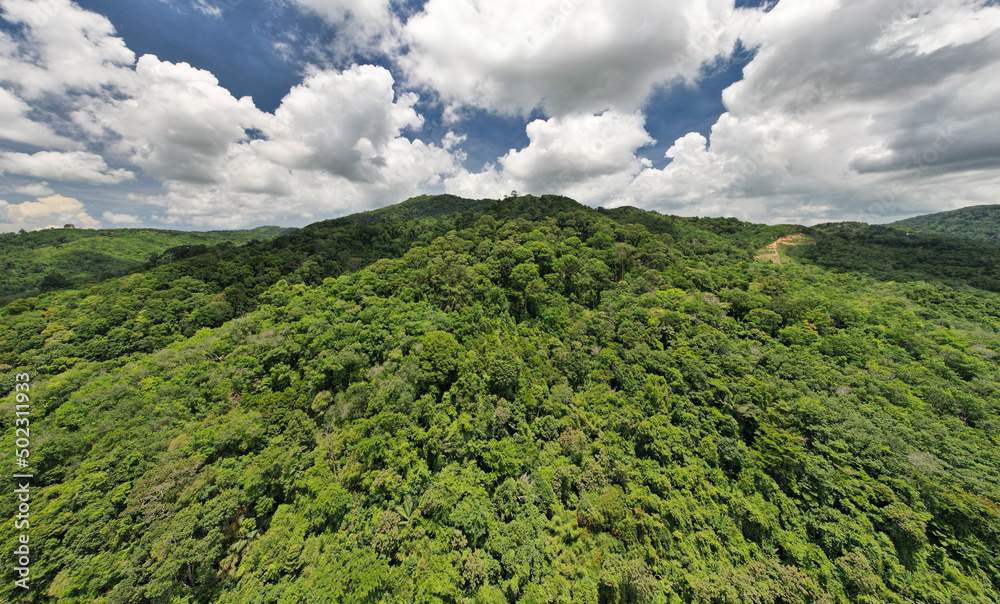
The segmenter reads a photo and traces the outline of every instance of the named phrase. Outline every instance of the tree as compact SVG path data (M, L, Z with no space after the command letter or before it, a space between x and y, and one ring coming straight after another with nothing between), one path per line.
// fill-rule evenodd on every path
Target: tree
M500 348L490 359L488 365L488 371L491 388L494 393L500 396L510 398L517 388L520 374L520 366L517 358L506 348Z
M40 289L46 291L68 287L70 284L66 277L61 273L53 271L47 274L41 281L39 285Z
M431 332L425 335L422 341L422 348L419 354L422 369L426 372L437 382L445 382L449 380L459 363L462 347L450 333L441 330Z

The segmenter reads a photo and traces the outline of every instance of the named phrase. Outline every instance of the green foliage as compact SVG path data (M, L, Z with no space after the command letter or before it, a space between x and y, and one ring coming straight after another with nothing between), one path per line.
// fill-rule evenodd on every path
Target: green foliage
M919 231L952 237L981 241L995 245L1000 245L1000 205L979 205L938 213L919 216L899 221L891 224L892 226L910 231Z
M833 223L812 227L810 232L816 240L816 246L799 246L790 249L792 255L832 269L863 272L881 280L914 281L934 281L958 288L966 286L993 292L1000 291L1000 249L994 245L889 227L856 223Z
M753 262L755 249L798 228L749 225L730 219L681 219L624 208L595 211L560 197L523 196L495 202L421 197L395 208L323 223L242 248L183 249L134 275L15 301L0 311L4 441L14 440L13 372L32 372L32 540L40 543L29 594L0 585L2 601L169 602L403 602L576 603L731 602L994 602L1000 586L1000 321L1000 294L938 277L958 265L992 280L987 263L960 253L877 267L858 251L870 234L877 259L897 254L895 235L862 229L817 228L818 245L795 248L801 262L777 265ZM6 523L0 541L11 552L19 532ZM13 518L15 500L3 498L0 513ZM0 472L14 473L11 457L2 457Z
M39 292L96 282L144 268L150 260L156 262L208 252L211 247L226 243L239 245L251 241L268 239L288 230L278 227L261 227L248 231L187 232L145 229L122 229L100 230L66 228L41 230L23 234L9 233L0 234L0 269L6 277L0 287L0 302L6 303L16 298L35 295Z
M446 381L451 374L457 369L463 349L453 335L447 332L438 330L426 334L422 341L422 348L419 355L422 369L439 381Z

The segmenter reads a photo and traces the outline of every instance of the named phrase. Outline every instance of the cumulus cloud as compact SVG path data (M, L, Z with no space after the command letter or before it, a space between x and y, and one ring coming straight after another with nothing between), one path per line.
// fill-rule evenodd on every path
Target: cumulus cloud
M387 69L370 65L355 66L345 70L314 70L287 94L273 115L257 109L249 97L236 99L211 72L145 55L136 60L124 78L106 79L103 93L74 95L69 124L83 138L99 143L104 154L136 166L162 184L162 194L134 193L130 202L151 205L161 219L171 224L211 226L242 226L262 221L295 221L392 203L408 195L442 188L442 178L457 173L462 152L403 136L420 128L423 121L414 109L416 94L395 92L395 81ZM9 153L0 156L0 169L40 179L110 184L136 176L130 170L109 168L104 157L84 150L67 153L44 151L33 154ZM95 45L107 44L114 31L96 27L105 21L77 16L67 22L69 38L93 36ZM347 22L357 18L363 10L378 11L380 3L339 3ZM26 22L29 42L41 50L54 43L49 37L34 33L34 22ZM85 56L108 63L109 57L93 51ZM315 10L333 10L334 3L312 4ZM13 107L24 115L27 105Z
M135 201L160 207L158 215L164 222L218 228L235 228L266 221L306 219L381 206L429 190L441 190L443 178L458 172L459 151L402 137L402 130L419 128L423 121L413 108L414 94L395 95L392 75L382 67L356 66L344 71L323 71L313 74L288 93L275 113L250 112L258 132L253 138L235 128L213 140L226 143L212 148L214 154L202 158L202 163L211 163L212 182L164 174L165 194L137 196Z
M812 222L846 218L878 221L977 203L996 202L987 191L999 182L1000 147L993 133L1000 129L1000 7L962 0L940 0L913 14L877 0L852 2L784 0L742 30L744 42L759 49L741 79L723 93L727 112L718 119L706 144L691 135L678 141L667 154L672 161L663 170L645 170L614 201L668 211L710 213L721 207L729 214L766 222Z
M116 213L109 211L105 211L102 215L102 220L120 226L138 226L142 221L138 216L120 213Z
M10 26L0 31L0 138L37 147L78 150L86 148L88 132L82 132L71 116L79 106L100 105L133 79L134 54L115 33L108 18L80 8L69 0L0 0L0 15Z
M266 158L289 168L320 170L355 181L375 182L386 165L387 146L406 127L419 128L423 121L412 108L418 98L413 94L405 94L395 100L392 75L382 67L356 65L342 72L325 71L310 76L286 95L266 129L269 139L256 146Z
M647 204L652 201L660 208L675 211L682 211L695 202L715 193L732 183L734 176L727 170L726 163L714 151L709 149L705 137L697 133L690 133L676 141L665 155L673 161L663 170L646 169L629 186L631 195Z
M58 135L46 124L35 121L27 117L32 108L24 101L8 90L0 87L0 138L17 143L66 149L80 148L80 144L66 137Z
M0 0L7 27L0 30L0 121L0 169L17 183L3 189L39 198L0 210L25 221L35 209L57 208L27 228L59 223L96 224L78 201L54 194L50 181L102 185L136 181L131 204L146 204L165 223L217 227L306 220L394 203L412 194L445 190L474 197L499 196L512 190L562 193L594 205L632 205L683 214L727 214L758 221L812 222L850 218L875 221L995 200L1000 179L1000 6L985 0L925 0L903 4L869 0L781 0L769 10L734 8L733 0L621 0L514 0L506 3L465 0L429 0L404 24L401 4L382 0L294 0L335 29L332 53L346 60L377 54L405 77L400 83L385 66L355 65L342 70L303 65L304 76L272 113L260 110L249 97L237 98L209 71L147 55L136 59L105 18L64 0ZM638 154L653 141L645 126L646 101L655 87L696 83L706 64L727 57L738 40L756 52L738 81L723 92L724 111L706 136L693 132L677 139L666 153L667 165L658 169ZM543 116L526 124L527 145L508 151L477 172L463 170L464 146L477 128L458 119L482 113ZM416 90L429 102L443 101L447 131L433 123L434 138L418 139L425 124ZM117 208L102 217L108 223L129 225L135 211ZM217 2L200 2L201 10L213 15Z
M6 209L8 216L15 219L31 219L49 216L56 214L74 212L83 210L83 204L77 200L59 195L54 195L47 197L41 198L34 202L23 202L19 204L8 205Z
M219 185L206 187L184 182L167 181L167 194L141 197L142 202L162 207L161 217L166 223L218 228L237 228L256 223L293 220L307 220L379 207L428 191L442 190L442 177L459 171L453 155L441 147L400 137L390 141L383 147L385 163L382 177L376 182L357 181L322 169L287 170L276 167L248 148L241 149L224 170L226 177ZM255 163L273 171L267 173L248 169ZM242 172L237 168L244 162Z
M391 54L398 46L399 42L398 38L401 22L399 16L391 9L389 0L293 0L297 5L320 16L336 28L337 34L331 45L332 54L339 58L348 57L356 53L370 53L376 50Z
M233 228L291 218L306 219L382 206L428 190L441 190L443 177L459 172L457 151L418 140L408 140L401 131L421 127L422 119L413 108L416 98L411 94L395 95L392 75L382 67L356 66L343 71L323 71L313 74L288 93L274 114L259 114L259 135L251 139L229 141L224 152L217 156L213 182L207 185L189 178L165 178L166 194L141 197L137 200L162 208L158 215L167 223L219 228Z
M0 0L4 20L24 26L21 37L16 37L7 31L0 33L0 81L14 85L24 99L37 99L49 95L60 95L70 92L101 93L104 88L120 85L130 79L135 56L126 46L122 39L114 35L114 28L108 19L98 14L81 9L70 0Z
M210 72L194 68L187 64L161 61L154 55L145 55L137 62L134 81L127 88L129 97L95 113L94 118L108 131L120 138L114 147L133 163L160 179L208 184L217 182L222 160L232 144L247 140L246 129L261 126L265 115L257 109L249 97L235 99Z
M56 194L46 197L39 198L35 201L28 201L17 204L7 204L0 208L6 215L7 226L14 230L20 229L31 230L42 228L61 227L65 224L72 224L81 228L100 228L100 223L86 213L84 204L77 199Z
M652 141L642 127L641 115L612 111L597 115L577 112L528 124L528 146L511 151L478 173L461 173L447 181L450 192L494 196L511 189L563 193L595 205L632 205L680 214L729 215L756 221L809 223L847 219L884 221L928 211L993 202L1000 179L1000 144L994 135L1000 128L1000 7L966 0L941 0L914 12L873 0L855 2L782 0L770 11L741 24L743 42L758 49L739 81L723 92L727 111L719 117L708 138L694 132L678 139L666 153L668 164L660 170L638 160L635 151ZM455 92L455 97L472 104L483 99ZM526 47L516 37L508 49L513 54ZM473 69L453 75L476 79L480 73ZM492 96L487 105L504 106Z
M423 11L408 21L402 35L410 50L399 59L414 84L428 86L454 107L472 106L509 114L524 113L541 106L552 116L578 112L599 112L611 107L630 112L641 106L656 84L676 80L696 81L702 64L727 55L733 49L742 23L757 11L735 10L731 0L668 0L652 3L640 0L513 0L506 2L477 2L473 0L429 0Z
M30 155L23 153L0 153L0 171L50 180L74 182L86 182L96 184L112 184L134 178L134 173L123 169L110 169L101 156L81 151L63 152L42 151Z
M166 181L167 192L161 195L135 197L136 202L160 207L157 218L168 224L181 224L214 228L240 228L252 224L308 220L380 207L424 192L442 189L442 176L459 171L454 156L441 147L396 137L385 146L384 176L377 182L356 181L324 170L292 170L277 168L249 149L253 144L240 149L223 171L224 177L218 185L207 186L178 181ZM271 172L253 171L252 165L260 165Z
M547 188L568 181L574 182L617 173L638 171L639 163L634 153L637 148L654 142L643 127L644 119L641 114L623 114L609 110L601 115L577 115L533 121L526 128L530 143L524 150L510 152L501 162L511 175L533 187Z
M448 189L454 193L478 196L495 196L514 189L530 192L549 192L567 195L586 203L600 204L622 189L647 163L636 156L636 149L655 142L644 129L644 119L641 113L625 113L607 111L599 115L579 114L534 121L527 125L528 146L519 150L511 150L499 160L499 166L491 166L478 174L460 174L448 181Z

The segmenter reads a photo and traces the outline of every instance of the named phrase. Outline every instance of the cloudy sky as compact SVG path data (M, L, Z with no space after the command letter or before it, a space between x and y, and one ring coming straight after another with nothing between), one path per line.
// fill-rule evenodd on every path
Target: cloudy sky
M266 224L293 226L394 203L419 193L447 192L470 197L500 197L510 192L565 194L591 206L631 205L679 215L733 216L757 222L810 224L836 220L878 222L1000 200L1000 5L994 0L503 0L0 0L0 232L74 223L79 227L243 228Z

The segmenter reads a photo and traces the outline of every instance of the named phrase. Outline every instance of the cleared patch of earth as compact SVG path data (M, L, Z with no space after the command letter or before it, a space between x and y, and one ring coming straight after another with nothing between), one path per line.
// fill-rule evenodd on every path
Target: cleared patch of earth
M780 250L780 245L815 245L815 241L813 241L803 233L798 233L791 235L782 237L773 242L758 252L754 257L758 260L778 264L782 264L782 260Z

